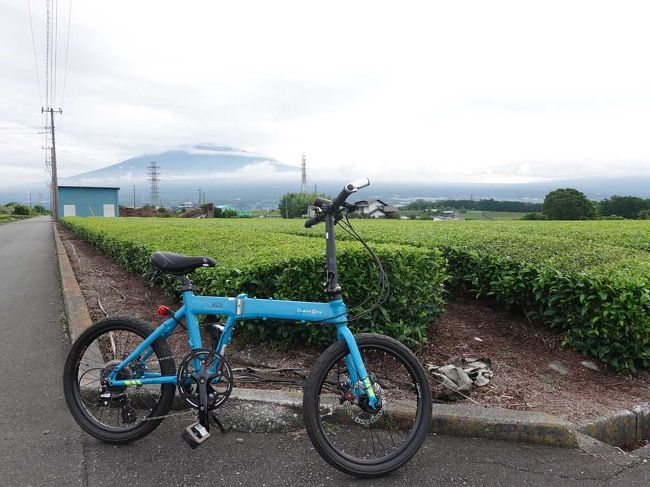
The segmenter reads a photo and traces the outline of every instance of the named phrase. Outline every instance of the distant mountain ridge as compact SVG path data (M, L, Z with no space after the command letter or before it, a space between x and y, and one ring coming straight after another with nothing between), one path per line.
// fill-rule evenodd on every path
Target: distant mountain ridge
M295 172L298 167L283 164L271 158L228 147L208 144L198 144L186 149L175 149L155 154L147 154L129 159L109 166L70 177L60 179L65 184L89 184L99 180L105 183L117 184L121 182L134 182L148 179L148 168L151 162L155 161L159 167L160 179L189 180L203 180L210 178L236 177L241 173L245 173L249 176L255 172L267 175L271 173L278 174Z
M59 185L90 186L120 186L119 198L122 204L132 205L134 200L137 206L150 203L150 187L148 179L148 166L153 160L158 163L160 176L159 189L160 199L165 206L174 206L187 201L197 201L199 187L207 200L219 204L230 204L240 208L275 208L284 193L301 191L301 174L298 165L289 165L266 156L230 147L205 143L193 145L131 158L109 166L74 176L59 179ZM458 199L486 199L540 202L550 190L571 186L584 192L591 199L600 200L613 195L630 195L650 197L650 177L641 174L637 177L569 179L527 183L501 184L424 181L414 172L412 181L393 181L385 174L383 181L376 181L370 174L371 186L359 195L359 199L379 198L391 204L406 203L417 198ZM27 203L30 191L33 200L48 205L48 189L45 181L3 187L0 180L0 203L11 201ZM314 191L316 184L319 192L335 195L345 182L365 175L352 165L347 174L331 174L328 179L311 179L309 169L307 191Z

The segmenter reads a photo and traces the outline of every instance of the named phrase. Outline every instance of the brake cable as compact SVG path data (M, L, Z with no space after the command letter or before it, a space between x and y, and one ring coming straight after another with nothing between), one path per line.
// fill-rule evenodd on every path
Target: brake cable
M339 226L353 235L369 253L375 262L380 274L380 281L376 289L381 285L381 293L374 304L368 309L348 319L348 322L357 320L372 312L384 303L390 294L390 284L388 280L384 269L378 256L374 251L356 231L349 220L348 214L346 212L345 219L345 226L339 224Z
M345 218L346 222L341 225L341 220L337 220L337 224L350 235L356 239L366 249L373 259L379 271L380 276L379 281L375 289L376 292L381 286L381 291L380 295L375 302L370 308L363 311L352 317L348 318L347 322L355 321L362 318L376 309L383 304L390 294L390 285L383 267L379 258L373 250L368 245L365 241L356 231L349 220L347 212ZM350 313L350 309L344 313L339 314L323 320L304 320L308 322L314 322L327 323L335 319ZM355 306L351 309L356 309L364 305L370 299L370 295L361 303Z

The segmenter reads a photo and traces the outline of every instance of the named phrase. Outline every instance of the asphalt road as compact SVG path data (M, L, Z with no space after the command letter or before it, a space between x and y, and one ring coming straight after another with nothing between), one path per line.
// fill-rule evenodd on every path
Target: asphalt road
M156 432L135 444L118 447L101 443L82 433L69 414L62 396L61 373L69 345L64 333L61 318L63 314L50 221L46 218L35 219L0 225L0 384L0 486L25 485L134 485L141 486L180 485L261 486L284 485L317 486L322 485L403 486L407 485L482 486L648 486L650 482L650 462L622 454L588 454L581 451L484 440L431 436L411 463L387 478L367 481L352 479L331 468L320 459L304 434L254 434L233 432L223 435L215 432L209 441L196 451L189 449L180 438L180 432L186 423L169 417Z

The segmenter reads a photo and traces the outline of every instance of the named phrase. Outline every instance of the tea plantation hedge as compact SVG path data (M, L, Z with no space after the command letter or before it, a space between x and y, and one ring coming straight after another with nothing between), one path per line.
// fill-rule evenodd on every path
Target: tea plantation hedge
M472 292L479 296L490 297L506 305L520 307L532 318L563 330L566 344L584 353L596 356L619 370L631 370L650 367L650 248L650 225L646 222L430 222L362 222L358 224L360 232L375 242L392 241L416 246L440 248L448 260L452 286ZM300 234L305 232L295 226L291 231Z
M391 270L391 281L396 287L389 302L362 327L383 330L412 344L423 339L428 321L440 311L443 282L447 281L451 291L462 290L494 299L505 305L523 309L529 317L563 330L566 344L584 353L598 357L618 369L631 370L650 367L650 221L592 221L570 222L533 221L469 221L457 222L356 220L355 224L362 235L377 246L381 256ZM120 239L119 248L136 244L146 246L140 265L131 270L151 274L145 258L154 247L216 257L224 265L214 272L215 283L203 288L233 293L247 280L257 280L266 294L286 298L293 297L293 283L299 283L300 299L321 299L323 246L322 227L304 229L301 221L273 220L136 220L66 219L66 224L98 241ZM339 245L343 272L342 283L351 303L362 301L372 279L367 257L357 246L341 241ZM306 335L292 326L279 329L291 339L319 340L318 336ZM342 241L348 236L339 232ZM259 336L262 332L250 327ZM92 236L104 232L104 237Z
M154 270L148 261L152 251L163 250L198 255L209 255L216 259L218 267L198 270L192 274L192 280L202 294L232 296L248 290L258 297L313 301L324 301L323 293L325 246L323 241L246 226L220 225L220 221L211 220L208 225L196 220L66 218L63 222L65 226L112 257L128 271L137 273L158 283L171 295L175 288L174 280ZM437 249L383 243L375 248L390 278L392 292L386 302L373 313L351 324L353 332L375 332L389 335L411 346L426 340L428 325L442 311L444 283L447 279L445 259ZM372 261L364 249L357 244L342 241L338 247L339 280L349 307L364 301L368 295L374 293L378 277ZM284 322L246 321L245 330L249 336L280 343L296 342L326 345L333 341L332 327Z

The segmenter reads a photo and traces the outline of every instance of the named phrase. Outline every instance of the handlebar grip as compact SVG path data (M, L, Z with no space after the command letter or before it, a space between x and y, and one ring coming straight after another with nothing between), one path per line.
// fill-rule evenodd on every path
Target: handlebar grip
M340 207L345 201L349 195L370 184L368 178L362 178L345 185L343 189L339 194L334 200L332 204L333 207L336 208Z
M337 196L333 201L332 203L332 207L338 209L346 199L351 193L346 190L348 189L344 187L344 188Z
M311 228L312 226L322 222L322 216L320 215L315 215L315 216L306 220L304 224L305 228Z

